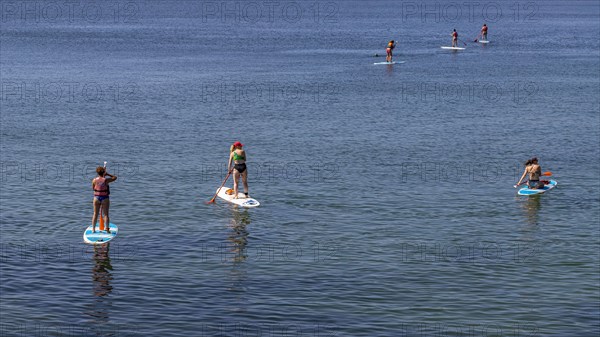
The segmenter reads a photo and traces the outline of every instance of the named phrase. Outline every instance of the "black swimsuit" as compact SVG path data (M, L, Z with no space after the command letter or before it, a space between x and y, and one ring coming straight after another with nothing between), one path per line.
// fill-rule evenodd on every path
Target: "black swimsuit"
M234 164L234 169L238 171L240 174L244 172L246 169L246 164L244 163L240 164Z

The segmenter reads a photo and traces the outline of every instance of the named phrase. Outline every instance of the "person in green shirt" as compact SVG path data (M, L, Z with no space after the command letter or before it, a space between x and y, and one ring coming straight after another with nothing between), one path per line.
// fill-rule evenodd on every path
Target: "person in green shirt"
M228 163L228 172L230 172L232 168L232 164L233 162L234 185L234 199L237 199L238 191L238 184L240 176L241 176L244 188L244 193L247 199L249 198L247 178L246 155L245 151L243 149L243 144L237 140L230 148L230 155Z

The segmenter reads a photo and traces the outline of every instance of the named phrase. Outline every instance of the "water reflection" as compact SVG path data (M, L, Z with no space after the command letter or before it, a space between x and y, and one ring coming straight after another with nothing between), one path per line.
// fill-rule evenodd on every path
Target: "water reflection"
M388 64L390 65L385 65L386 67L386 74L389 75L393 74L394 68L393 70L394 66L393 64Z
M539 222L539 212L541 208L541 195L532 195L534 196L529 196L525 198L520 198L526 200L523 200L521 206L525 215L527 223L531 227L539 225L538 220Z
M234 264L238 264L247 259L247 252L246 247L248 243L248 237L249 233L246 228L250 223L250 216L247 209L240 210L236 209L232 209L232 218L229 225L230 231L227 239L229 242L228 246L230 253L231 259Z
M228 280L230 285L228 289L233 294L232 310L238 312L247 312L248 302L246 295L248 279L245 261L249 258L247 249L249 233L247 229L251 222L250 215L247 209L232 208L232 218L230 222L227 240L228 241L227 248L229 253L227 263L231 263L231 267Z
M113 268L111 264L109 253L110 247L110 243L98 245L93 246L94 253L93 254L94 265L92 269L92 281L93 301L86 313L91 319L92 324L104 325L109 322L110 314L110 310L112 306L111 294L113 290L111 283L113 279L112 272Z

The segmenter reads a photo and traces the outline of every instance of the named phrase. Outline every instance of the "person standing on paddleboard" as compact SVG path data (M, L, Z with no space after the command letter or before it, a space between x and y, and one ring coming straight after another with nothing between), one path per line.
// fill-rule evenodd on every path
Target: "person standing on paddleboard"
M93 206L92 232L96 233L95 232L95 228L96 222L98 218L100 207L102 207L102 213L104 213L104 217L107 225L105 230L110 234L109 223L110 225L109 214L109 207L110 203L109 198L110 190L108 184L113 182L118 178L115 176L107 173L105 167L99 166L96 170L98 176L92 180L92 186L94 191Z
M488 28L486 24L484 23L481 29L481 40L486 41L487 41L487 36Z
M458 35L457 31L455 30L457 29L453 29L453 33L451 34L452 38L452 47L457 47Z
M540 177L542 173L541 167L538 163L538 158L534 157L530 159L525 163L525 168L524 172L518 182L516 186L519 186L527 174L529 175L528 184L529 189L540 189L544 187L544 184L540 181Z
M241 176L244 187L244 193L247 199L249 198L247 178L246 155L245 151L242 149L243 145L241 142L237 141L230 147L230 155L228 163L228 172L232 171L231 170L231 165L233 161L234 185L234 199L237 199L238 191L238 183L240 176Z
M394 40L390 40L387 45L386 52L387 54L386 58L386 62L392 63L393 54L393 50L396 46L396 42Z

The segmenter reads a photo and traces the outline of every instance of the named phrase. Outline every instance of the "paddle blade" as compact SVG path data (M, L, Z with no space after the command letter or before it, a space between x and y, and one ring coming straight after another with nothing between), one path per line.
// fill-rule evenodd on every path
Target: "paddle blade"
M543 171L542 176L551 176L552 174L552 172L548 171L544 172Z
M99 230L105 230L104 222L103 217L102 213L101 215L100 213L100 223Z

